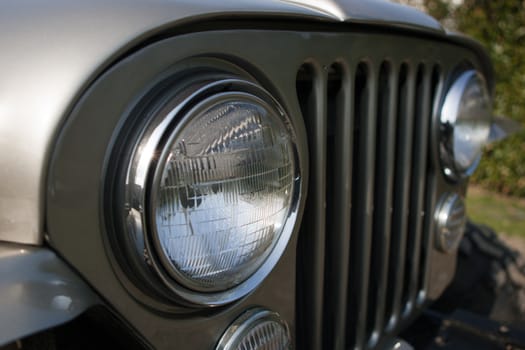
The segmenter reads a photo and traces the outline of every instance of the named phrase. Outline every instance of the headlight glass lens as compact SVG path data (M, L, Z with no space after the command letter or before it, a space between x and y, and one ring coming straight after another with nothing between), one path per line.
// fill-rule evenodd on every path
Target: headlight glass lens
M215 348L217 350L264 350L291 349L291 339L288 325L277 313L261 308L255 308L246 311L233 322L226 330Z
M194 108L180 124L172 135L156 169L157 182L154 186L151 201L156 243L160 249L162 263L178 282L193 290L209 292L225 290L242 282L257 270L269 255L279 239L289 214L294 192L295 164L293 148L293 137L284 115L261 99L251 95L239 93L232 93L205 100Z
M437 226L436 239L437 248L444 252L450 253L456 251L460 243L464 233L467 221L466 211L464 201L456 194L445 194L441 199L436 209L435 218Z
M447 93L443 106L441 116L442 135L441 154L444 165L444 171L446 175L454 179L470 176L476 168L482 153L483 148L488 140L492 120L491 103L484 78L477 72L472 70L464 73L457 79Z

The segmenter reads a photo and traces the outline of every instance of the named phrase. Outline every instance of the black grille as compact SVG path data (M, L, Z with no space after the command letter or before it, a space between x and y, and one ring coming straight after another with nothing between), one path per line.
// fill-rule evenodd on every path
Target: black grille
M300 235L299 255L298 306L299 347L317 349L360 349L377 347L386 333L397 333L405 321L413 317L425 299L427 281L430 222L427 207L430 203L429 167L428 162L430 123L436 90L441 77L438 63L409 60L396 62L385 60L375 62L368 59L353 63L342 59L329 67L319 65L313 60L302 66L297 75L297 91L307 130L310 154L310 177L305 217Z

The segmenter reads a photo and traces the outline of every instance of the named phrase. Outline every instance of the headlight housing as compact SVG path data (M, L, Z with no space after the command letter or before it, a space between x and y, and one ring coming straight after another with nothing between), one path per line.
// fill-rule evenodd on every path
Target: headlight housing
M221 305L238 299L255 289L270 272L282 255L293 232L300 196L300 169L295 132L289 119L280 105L263 89L254 83L229 77L222 79L193 81L169 96L156 97L150 107L141 107L141 113L149 119L141 134L136 138L135 147L125 171L126 184L121 204L124 213L123 236L125 260L130 257L145 279L158 288L158 281L172 293L192 305Z
M443 195L438 204L434 215L434 219L436 223L436 247L443 252L450 253L455 252L459 246L465 230L467 219L464 200L457 194L453 193L447 193Z
M275 312L260 308L254 308L246 311L233 322L224 333L216 347L215 350L238 350L236 349L251 350L282 349L291 349L291 337L287 323Z
M484 147L488 141L492 119L491 106L491 100L488 93L485 80L479 72L473 70L469 70L460 75L455 81L448 91L441 109L440 120L441 129L440 154L444 173L449 179L458 180L470 176L477 167Z

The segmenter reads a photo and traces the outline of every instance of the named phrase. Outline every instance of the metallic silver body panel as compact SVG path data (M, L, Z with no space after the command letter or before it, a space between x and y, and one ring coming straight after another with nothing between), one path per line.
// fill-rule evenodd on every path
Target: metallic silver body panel
M365 23L382 24L390 26L397 26L409 28L416 28L420 30L441 32L443 30L438 21L431 17L422 13L416 9L406 6L383 0L283 0L283 2L294 3L303 7L317 10L337 20L342 21L356 23Z
M98 303L98 298L84 282L61 260L50 250L43 248L35 248L7 243L1 243L0 251L0 346L33 333L67 322L77 316L89 307Z
M34 244L42 242L44 203L43 195L47 163L54 139L68 111L87 86L123 52L155 34L174 26L217 18L228 19L246 17L296 19L329 22L346 22L396 26L439 35L445 35L438 23L431 18L412 9L379 0L363 1L350 0L338 2L327 0L312 0L303 2L288 0L216 1L122 0L110 2L96 0L87 2L56 0L46 1L23 0L3 3L0 13L0 46L2 50L0 57L0 143L4 151L0 161L0 240Z

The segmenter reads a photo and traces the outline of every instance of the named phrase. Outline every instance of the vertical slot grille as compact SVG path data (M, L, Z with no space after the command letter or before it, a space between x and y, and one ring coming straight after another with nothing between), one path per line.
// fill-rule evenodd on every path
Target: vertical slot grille
M428 150L430 124L433 102L440 79L439 68L424 63L381 61L377 63L366 60L353 65L346 62L335 63L325 70L313 63L302 67L297 77L297 91L308 134L310 153L310 175L309 194L300 241L299 265L302 269L299 280L299 310L300 348L321 349L359 349L374 348L381 344L382 335L398 331L404 319L413 316L420 295L426 287L429 246L428 196L430 192Z
M430 86L431 72L423 65L419 65L417 70L416 81L415 118L415 123L413 141L413 170L411 187L410 192L410 201L408 235L407 244L407 258L405 268L403 302L405 308L403 312L405 315L409 315L415 306L418 289L418 280L422 248L421 244L424 215L424 199L426 183L428 139L428 131L430 116Z
M395 163L394 178L394 202L392 222L392 236L390 250L388 288L388 329L393 330L398 323L400 318L406 255L406 247L409 211L409 193L411 181L412 147L412 142L414 115L415 85L415 73L413 68L407 64L402 64L399 75L398 121L397 126Z
M422 115L424 107L423 100L426 94L425 73L425 67L421 64L414 67L415 71L415 89L413 107L413 131L412 135L406 135L412 139L411 156L411 179L408 190L408 210L406 232L406 242L404 266L401 293L401 315L409 312L405 308L410 306L410 295L412 287L416 287L411 285L413 280L411 273L412 269L418 268L414 264L419 252L419 245L417 241L419 237L418 233L421 228L420 223L420 197L418 191L419 185L424 179L417 178L421 175L421 154L424 152L420 149L424 131L419 129L423 126L424 115Z
M432 242L431 238L432 234L432 214L434 211L432 193L432 182L431 177L435 170L431 168L431 163L427 163L427 182L425 190L425 213L423 225L423 237L420 268L418 275L418 280L419 292L417 298L418 305L424 302L427 294L428 280L427 282L428 274L425 272L428 271L429 258ZM442 80L440 65L434 65L432 69L432 73L430 85L429 115L432 116L438 100L439 87ZM430 134L430 126L428 131Z
M368 312L369 318L367 332L370 347L376 344L385 325L385 315L388 275L389 252L390 245L393 203L394 153L396 141L396 123L397 111L396 106L397 98L396 91L397 83L395 73L390 62L384 62L380 68L378 89L377 138L377 146L374 205L374 224L372 238L372 256L370 276L370 298L368 302Z
M363 62L356 67L354 97L353 160L351 216L350 266L347 320L347 348L353 347L355 343L362 343L365 336L366 316L371 238L371 221L373 188L368 179L374 174L375 140L375 127L376 121L374 99L373 100L375 84L370 66Z
M350 73L345 64L333 64L330 69L327 77L328 81L327 95L329 128L328 133L328 179L334 179L327 184L327 198L331 198L327 203L327 231L326 242L327 250L332 254L326 255L325 278L325 294L324 323L327 333L323 340L324 349L344 349L344 342L346 330L346 316L350 238L351 183L352 163L352 136L353 110L351 109L353 98L352 92L353 82L349 77Z
M302 286L298 294L298 309L302 309L302 305L310 305L307 312L303 312L299 317L299 327L304 330L304 336L298 338L298 347L304 349L321 349L323 324L322 316L324 279L325 232L326 214L325 208L326 194L326 167L327 127L326 104L326 81L323 77L319 66L312 64L302 66L297 75L296 86L300 107L303 114L307 131L308 143L310 154L310 176L308 192L309 196L308 204L305 210L305 217L298 244L304 254L298 254L298 266L304 270L297 272L298 285Z

